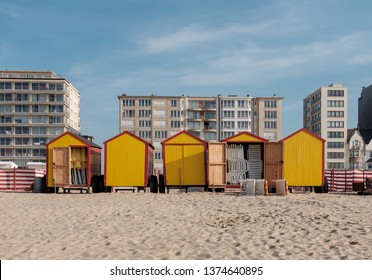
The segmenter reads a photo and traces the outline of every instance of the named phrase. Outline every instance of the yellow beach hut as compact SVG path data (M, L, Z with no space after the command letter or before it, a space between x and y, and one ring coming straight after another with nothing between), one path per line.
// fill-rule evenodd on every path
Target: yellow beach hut
M283 143L283 171L284 177L288 182L288 187L323 187L324 183L324 146L325 140L316 135L304 128L303 128L288 136L280 141Z
M125 131L115 136L104 142L105 158L104 162L105 178L105 186L111 186L113 190L123 188L146 187L148 183L149 178L153 173L153 155L154 147L146 141L127 131Z
M65 190L76 189L89 191L92 176L101 174L101 147L83 137L74 134L70 132L65 132L65 133L54 139L46 144L47 161L46 174L46 183L48 192L57 192L58 188L61 187Z
M164 182L169 192L169 188L187 188L193 186L201 186L205 187L207 185L206 166L206 155L207 143L199 138L185 131L182 131L177 134L169 138L162 142L163 160Z

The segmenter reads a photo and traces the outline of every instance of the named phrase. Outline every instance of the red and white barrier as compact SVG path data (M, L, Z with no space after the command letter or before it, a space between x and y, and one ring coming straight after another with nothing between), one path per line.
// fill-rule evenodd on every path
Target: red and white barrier
M365 182L366 178L372 178L372 170L360 170L347 169L343 170L324 170L324 174L327 179L328 184L328 188L330 192L353 192L353 183L361 183Z
M34 182L34 177L38 177L42 178L45 174L45 170L31 169L25 169L14 168L10 169L0 169L0 190L27 190L31 188L31 186Z

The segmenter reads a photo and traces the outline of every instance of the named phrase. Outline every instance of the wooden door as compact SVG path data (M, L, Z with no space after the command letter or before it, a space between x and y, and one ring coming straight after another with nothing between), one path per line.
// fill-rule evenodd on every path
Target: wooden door
M60 186L69 185L71 184L70 157L71 158L70 154L71 152L69 147L56 147L54 148L53 149L53 177L54 185L58 187Z

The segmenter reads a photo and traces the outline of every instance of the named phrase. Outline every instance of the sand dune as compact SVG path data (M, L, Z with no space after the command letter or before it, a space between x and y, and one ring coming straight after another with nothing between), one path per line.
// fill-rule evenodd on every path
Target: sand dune
M1 192L0 197L0 215L1 221L0 242L0 259L189 259L368 259L372 259L372 196L309 193L284 196L249 196L226 193L172 193L168 194L136 193L61 194L15 193Z

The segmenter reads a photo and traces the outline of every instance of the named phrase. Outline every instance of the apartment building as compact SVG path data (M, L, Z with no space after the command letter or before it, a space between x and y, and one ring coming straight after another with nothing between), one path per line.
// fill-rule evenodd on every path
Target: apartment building
M27 162L46 162L46 156L45 143L51 140L65 132L69 131L80 134L80 95L76 88L68 81L64 78L60 77L51 71L34 71L2 70L0 73L0 161L12 161L20 167L25 167Z
M244 131L254 133L261 137L265 137L270 140L277 141L281 139L282 119L282 97L267 97L253 98L249 96L243 97L235 95L224 96L220 95L209 97L173 96L160 96L156 95L146 96L131 96L124 94L118 97L119 101L120 123L120 132L127 130L149 142L155 147L154 164L155 169L162 171L162 151L161 142L182 130L185 130L194 135L206 141L218 141ZM254 122L262 122L262 125Z
M347 88L339 84L330 84L332 85L321 87L303 100L303 126L320 137L326 140L325 153L325 169L342 169L347 168L348 157L346 153L347 133Z

